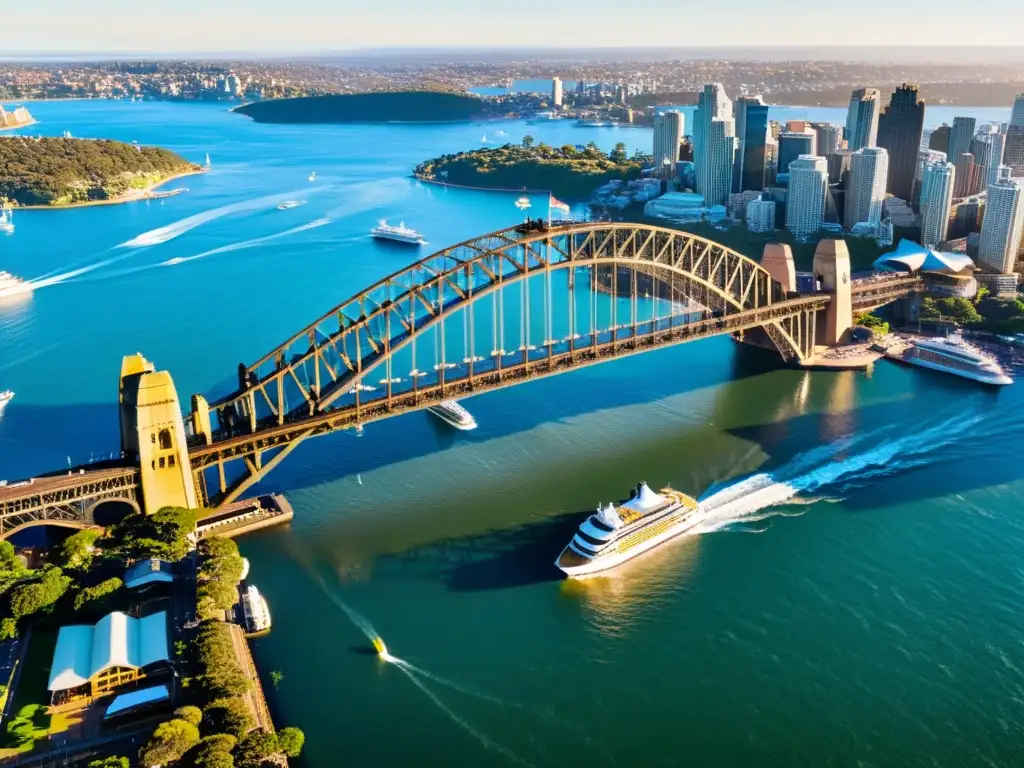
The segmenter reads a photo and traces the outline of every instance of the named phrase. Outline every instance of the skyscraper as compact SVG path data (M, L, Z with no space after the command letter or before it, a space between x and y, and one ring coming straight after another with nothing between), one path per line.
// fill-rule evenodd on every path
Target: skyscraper
M955 160L956 172L954 194L955 198L965 198L977 193L978 189L979 171L974 155L969 152L964 152Z
M1004 163L1011 168L1011 172L1014 177L1024 176L1024 126L1011 124L1007 130L1005 141L1003 157Z
M775 225L776 205L774 201L766 198L762 196L748 203L746 209L746 222L748 230L752 232L768 232L773 230Z
M765 176L767 151L770 135L768 115L768 107L759 96L740 96L736 102L736 132L738 144L737 155L733 179L733 192L764 190L766 181Z
M1009 166L1001 166L996 184L989 185L988 195L982 227L979 251L979 262L988 269L1004 274L1013 272L1024 229L1024 204L1021 185L1011 179Z
M1010 125L1024 127L1024 93L1018 93L1015 98L1011 115Z
M665 177L670 177L675 174L676 164L679 158L680 148L684 132L685 119L683 113L676 110L671 110L658 113L654 117L653 151L655 172L659 175Z
M1006 140L1006 135L1001 132L993 132L988 134L987 138L990 146L986 176L984 183L986 186L997 182L999 177L999 169L1004 163L1004 159Z
M969 117L955 117L950 133L949 148L947 154L948 159L952 162L959 164L959 158L964 153L970 152L971 145L976 129L976 119Z
M829 182L833 185L844 185L848 173L850 168L850 160L852 153L847 149L840 149L828 157L827 161L829 172Z
M922 142L925 111L925 104L919 98L918 86L905 84L893 92L890 102L883 110L879 118L878 135L878 145L889 152L887 190L895 196L908 201L912 199L918 152Z
M828 185L827 159L811 154L804 154L790 163L789 168L790 177L786 211L786 227L797 237L806 238L820 229L823 221Z
M943 153L948 156L951 130L951 128L948 124L944 123L932 131L929 140L929 149L935 150Z
M877 226L880 222L888 174L889 155L885 149L872 147L865 147L851 154L851 165L845 198L845 210L844 225L848 231L859 223L866 223Z
M914 182L913 203L917 206L920 202L921 188L922 184L924 167L929 164L934 163L944 163L948 161L945 153L931 149L926 149L919 149Z
M732 186L732 170L735 152L735 130L732 105L720 83L706 84L698 97L698 103L694 115L694 160L697 192L705 196L706 206L720 205L726 200ZM723 156L727 151L728 155L723 162ZM715 127L716 120L720 124Z
M803 155L816 155L816 133L808 127L801 130L795 131L787 130L780 135L778 142L778 174L787 173L791 163Z
M845 134L850 151L856 151L865 147L872 147L876 145L879 115L880 93L876 88L865 88L852 91L847 119Z
M826 158L840 149L842 142L842 129L838 126L827 123L813 123L812 127L816 134L816 155Z
M563 85L561 79L555 76L552 80L552 107L558 107L562 106L563 100Z
M928 247L933 247L946 240L951 208L955 175L954 165L944 161L926 163L922 171L920 209L921 244Z

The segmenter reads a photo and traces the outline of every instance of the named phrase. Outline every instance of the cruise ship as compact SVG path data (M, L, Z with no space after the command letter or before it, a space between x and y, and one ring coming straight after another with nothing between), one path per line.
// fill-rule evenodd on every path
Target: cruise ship
M388 225L386 219L383 219L378 222L378 226L371 231L373 238L389 240L416 245L422 245L426 243L425 238L413 229L407 228L402 221L397 227Z
M6 271L0 271L0 298L23 293L31 292L31 284L16 276Z
M4 409L10 402L14 397L15 393L9 389L4 391L0 391L0 413L2 413Z
M454 428L465 431L474 430L477 426L474 417L460 404L455 400L445 400L433 406L428 407L427 410L441 419Z
M259 633L267 631L271 628L271 619L268 607L265 600L259 592L255 585L249 585L243 593L242 600L242 608L246 631L251 634Z
M902 360L907 363L959 376L986 384L999 386L1013 384L1012 380L995 359L978 348L964 341L960 334L954 334L946 338L918 339L902 356Z
M630 500L618 506L611 504L597 510L582 523L574 537L555 561L555 565L570 578L580 578L614 568L692 528L704 520L708 514L693 498L668 488L656 493L644 482L636 487Z

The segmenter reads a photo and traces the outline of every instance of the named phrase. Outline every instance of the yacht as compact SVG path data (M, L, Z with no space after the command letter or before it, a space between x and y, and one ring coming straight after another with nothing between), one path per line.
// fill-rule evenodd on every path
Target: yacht
M308 178L308 181L313 182L316 180L316 171L312 172L311 173Z
M16 276L6 271L0 271L0 297L32 292L31 284Z
M13 211L8 208L0 208L0 233L9 234L13 234L14 230L13 217Z
M287 210L293 208L298 207L306 203L304 201L289 200L282 203L277 206L277 210Z
M596 512L583 521L574 537L554 562L569 578L580 578L611 569L694 527L705 519L708 513L691 497L668 488L656 493L644 482L635 488L631 498L619 506L609 504L603 508L599 505Z
M454 428L465 431L473 430L478 426L473 416L460 404L455 400L445 400L433 406L428 407L427 410Z
M403 221L397 227L388 225L386 219L383 219L378 222L378 226L371 231L371 235L375 238L389 240L417 245L422 245L426 242L422 235L412 229L405 226Z
M271 619L268 606L265 600L258 590L255 585L249 585L243 594L242 603L242 609L246 630L250 633L257 633L266 631L271 628Z
M907 363L948 373L990 385L1010 385L1013 381L994 358L965 341L959 333L944 338L917 339L910 348L903 353L902 360Z
M14 397L15 393L9 389L4 391L0 391L0 414Z

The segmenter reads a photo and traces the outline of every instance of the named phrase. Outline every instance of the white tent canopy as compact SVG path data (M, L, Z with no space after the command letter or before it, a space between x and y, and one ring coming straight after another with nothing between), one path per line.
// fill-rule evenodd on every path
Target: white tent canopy
M120 612L112 612L93 626L79 625L62 627L58 634L48 687L49 691L61 691L85 684L98 673L113 667L138 669L159 661L169 661L166 611L137 619Z
M665 498L652 491L646 483L641 483L639 490L635 497L626 502L621 506L640 512L645 512L665 503Z

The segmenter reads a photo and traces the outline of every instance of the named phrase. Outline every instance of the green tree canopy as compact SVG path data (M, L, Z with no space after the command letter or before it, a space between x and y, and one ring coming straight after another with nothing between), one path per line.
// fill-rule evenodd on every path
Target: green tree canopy
M526 148L531 148L534 144L534 138L530 135L525 135L522 141L522 146Z
M93 586L81 590L75 595L74 604L75 610L80 610L86 605L90 603L101 599L121 589L123 585L122 579L115 577L111 577Z
M277 735L278 739L279 748L286 756L294 758L299 756L304 745L305 735L298 727L287 727L280 730Z
M131 768L130 763L127 757L119 756L109 756L105 758L94 760L88 763L88 768Z
M235 764L241 768L261 768L264 760L279 751L278 736L273 732L253 731L238 744L235 751Z
M140 762L147 768L152 768L174 762L181 758L189 749L199 741L199 732L194 724L178 719L172 719L158 725L150 739L140 752Z
M215 699L203 709L204 722L208 722L210 729L240 738L255 726L248 706L242 698L236 696Z
M196 528L196 511L182 508L164 507L152 515L138 514L130 515L111 529L117 546L127 555L134 558L154 557L173 561L181 559L189 551L190 545L187 537Z
M216 734L206 737L201 740L197 748L194 761L195 768L234 768L234 759L231 753L237 742L236 737L226 734Z
M99 531L87 529L76 532L68 537L62 544L59 550L58 556L60 563L66 568L87 570L92 560L92 550L99 535Z
M21 584L11 589L10 598L10 606L12 617L17 619L43 611L48 611L65 594L72 580L63 574L60 568L51 567L44 570L40 579L26 584Z
M202 720L202 712L198 707L190 705L186 705L177 708L174 712L175 718L188 722L198 727Z

